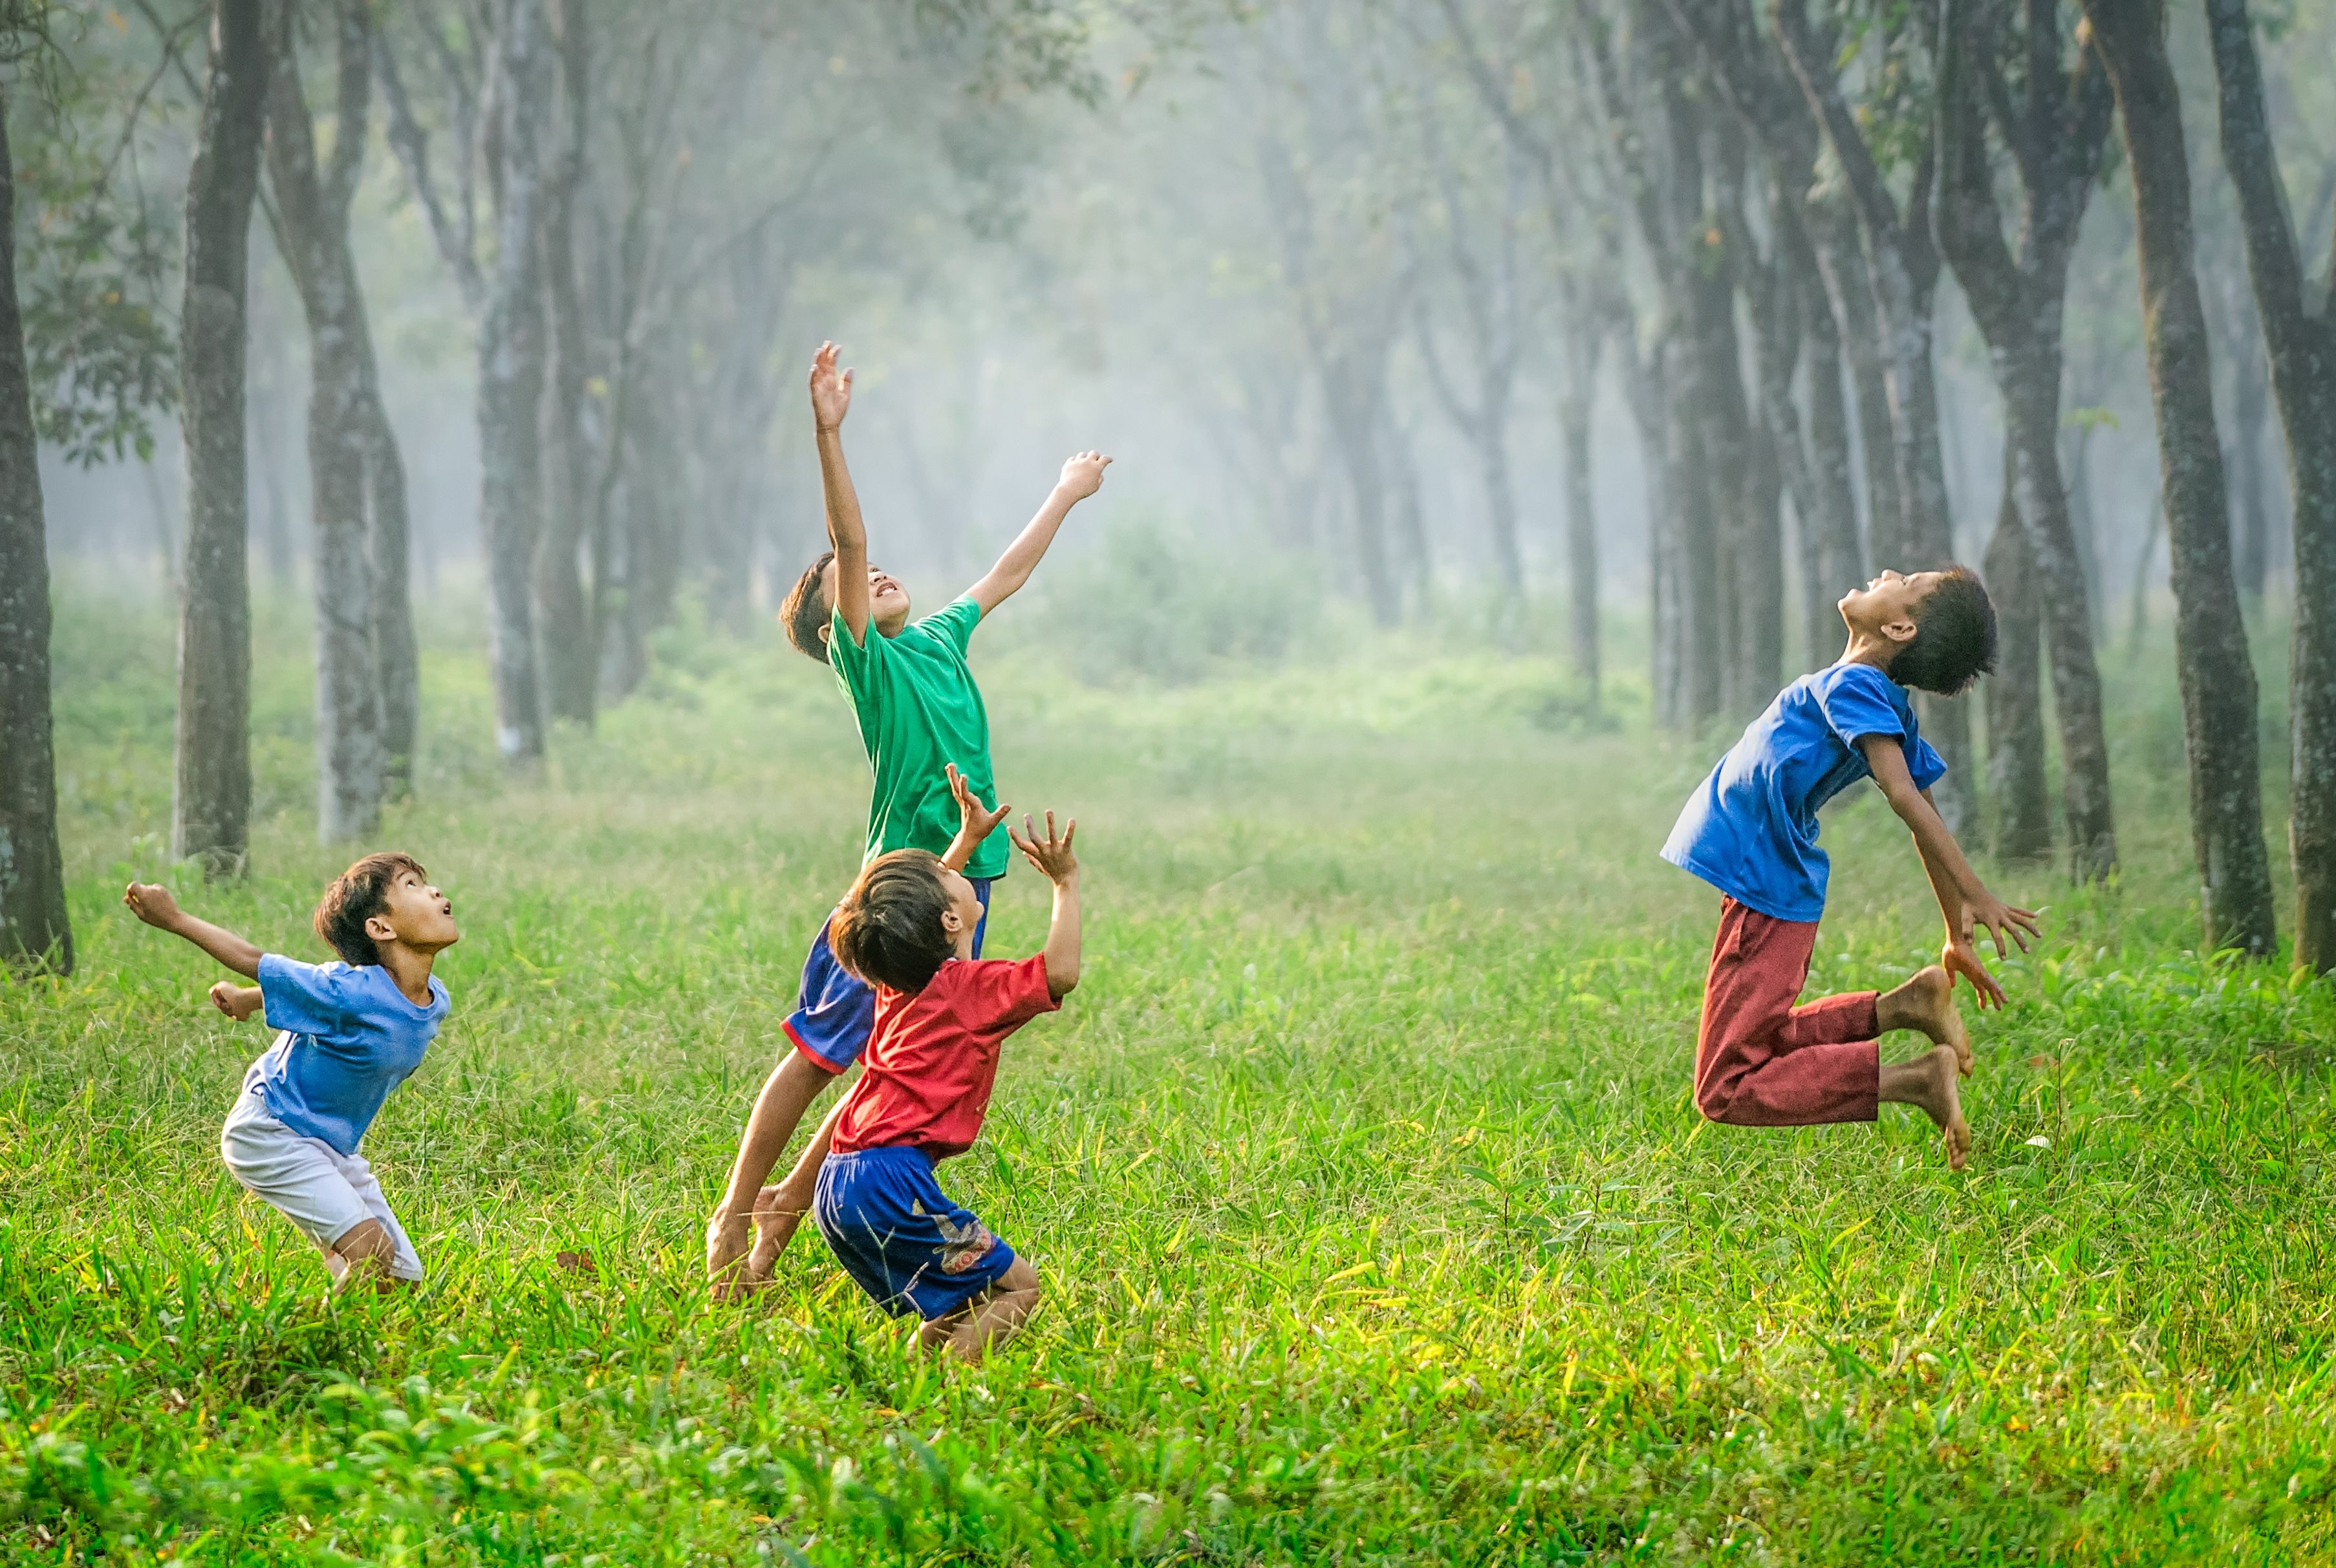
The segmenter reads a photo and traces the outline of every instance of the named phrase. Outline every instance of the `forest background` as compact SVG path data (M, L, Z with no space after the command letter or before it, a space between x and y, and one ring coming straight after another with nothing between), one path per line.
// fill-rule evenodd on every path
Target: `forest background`
M6 95L15 319L0 346L0 936L20 959L6 989L0 1480L16 1552L475 1557L628 1542L628 1555L1674 1556L2247 1553L2323 1550L2324 985L2336 945L2336 357L2326 339L2336 17L2323 6L1844 3L727 5L714 0L179 5L20 10ZM1028 1105L971 1180L1065 1261L1066 1296L1011 1397L920 1373L805 1255L752 1318L704 1319L686 1252L807 930L849 873L860 767L817 671L780 645L767 612L821 539L798 385L822 336L861 368L852 444L880 557L935 606L1012 533L1071 449L1114 452L1112 483L982 646L1009 794L1090 821L1125 977L1000 1091ZM1650 860L1673 806L1733 727L1838 647L1831 600L1874 569L1976 562L2005 610L2003 672L1924 718L1957 765L1942 803L1991 871L2057 922L1991 1047L1983 1182L1935 1183L1919 1136L1785 1138L1780 1192L1684 1108L1703 895ZM469 1019L376 1142L428 1219L443 1293L407 1314L351 1320L209 1173L207 1125L247 1042L189 1019L193 969L118 930L108 887L162 873L297 950L306 900L361 844L411 844L482 911L456 963ZM1829 826L1864 934L1829 930L1818 986L1902 974L1934 940L1888 824L1854 801Z

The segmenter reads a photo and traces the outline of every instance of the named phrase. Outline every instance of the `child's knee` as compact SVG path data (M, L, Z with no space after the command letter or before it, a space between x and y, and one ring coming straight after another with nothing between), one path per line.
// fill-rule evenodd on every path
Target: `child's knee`
M1026 1294L1035 1299L1042 1290L1042 1278L1027 1258L1017 1255L1013 1262L996 1282L993 1289L1000 1293Z

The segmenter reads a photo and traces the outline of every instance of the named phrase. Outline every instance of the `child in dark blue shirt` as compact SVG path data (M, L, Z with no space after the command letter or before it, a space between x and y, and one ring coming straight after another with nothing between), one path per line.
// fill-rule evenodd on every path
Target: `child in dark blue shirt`
M1970 1145L1956 1079L1971 1072L1972 1054L1952 993L1957 975L1970 979L1983 1008L2005 998L1971 943L1975 927L1990 931L2000 955L2038 930L2035 913L2004 904L1981 884L1928 797L1946 766L1920 734L1907 687L1952 696L1993 667L1996 636L1992 607L1976 576L1961 567L1905 576L1891 570L1839 601L1850 642L1836 664L1792 683L1746 731L1686 805L1662 852L1664 858L1711 883L1725 895L1705 993L1695 1078L1698 1108L1711 1120L1753 1126L1875 1120L1881 1101L1919 1105L1942 1127L1951 1168L1961 1169ZM1942 959L1890 992L1840 995L1798 1008L1827 891L1828 858L1816 845L1818 809L1845 787L1871 776L1912 832L1948 928ZM1896 1028L1919 1028L1936 1045L1912 1063L1881 1065L1877 1036Z
M359 1144L389 1093L417 1068L450 1008L447 991L431 972L436 955L459 939L450 901L410 856L381 852L363 858L331 885L315 913L314 927L343 959L317 966L263 951L247 939L184 912L166 887L131 883L123 901L143 921L186 939L257 987L219 981L209 993L214 1007L238 1022L261 1010L278 1037L249 1067L221 1135L221 1157L240 1183L285 1214L319 1248L337 1287L369 1280L384 1290L422 1279L422 1261L359 1151Z

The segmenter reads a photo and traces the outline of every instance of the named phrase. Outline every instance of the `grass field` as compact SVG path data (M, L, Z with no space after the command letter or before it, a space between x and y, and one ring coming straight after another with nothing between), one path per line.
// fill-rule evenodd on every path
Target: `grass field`
M542 782L498 779L476 651L443 637L431 648L423 789L384 832L446 884L467 935L440 967L455 1008L427 1066L389 1105L366 1146L432 1272L409 1298L333 1301L315 1254L219 1165L216 1128L262 1033L208 1012L208 961L117 907L123 881L163 874L171 696L168 619L75 599L60 625L60 747L82 967L68 982L0 985L0 1561L657 1563L2326 1562L2336 1558L2336 1242L2329 990L2195 956L2177 725L2162 653L2122 672L2116 730L2126 877L2079 895L2045 871L1984 871L2049 915L2049 940L2004 969L2014 1008L1979 1025L1971 1170L1950 1176L1926 1120L1888 1106L1879 1126L1762 1134L1703 1125L1688 1098L1693 1018L1716 898L1653 855L1714 745L1575 725L1554 664L1411 645L1170 690L1082 688L1037 646L997 648L983 667L1009 798L1076 812L1089 911L1087 977L1066 1009L1015 1037L984 1138L943 1180L1039 1265L1051 1294L1028 1334L976 1372L921 1361L805 1232L752 1306L708 1305L699 1235L815 926L854 869L865 776L845 709L815 668L780 648L676 639L653 692L560 744ZM307 914L346 853L311 843L305 651L293 638L259 650L258 874L189 903L296 956L323 958ZM1935 921L1905 837L1868 791L1828 819L1837 873L1813 990L1888 985L1936 950ZM1001 885L990 950L1018 957L1042 936L1045 890L1026 869Z

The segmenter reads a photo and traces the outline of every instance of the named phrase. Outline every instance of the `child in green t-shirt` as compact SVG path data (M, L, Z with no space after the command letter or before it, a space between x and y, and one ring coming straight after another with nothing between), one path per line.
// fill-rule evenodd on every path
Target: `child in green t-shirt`
M810 385L831 549L810 565L783 603L779 617L790 640L803 653L831 666L852 706L873 774L864 860L907 847L944 853L958 833L962 813L951 774L984 807L997 808L986 708L966 657L976 625L1025 584L1073 506L1099 489L1110 457L1089 451L1068 459L1045 504L987 574L945 609L912 624L909 595L897 579L869 563L864 527L840 440L853 373L838 369L832 342L815 355ZM812 1206L819 1167L819 1139L779 1187L763 1185L812 1100L860 1057L873 1024L874 991L836 962L823 925L806 959L796 1008L784 1024L791 1047L760 1090L724 1194L707 1225L707 1273L721 1294L745 1285L767 1281L775 1259ZM963 870L987 910L991 880L1005 873L1010 847L1002 830L979 843Z

